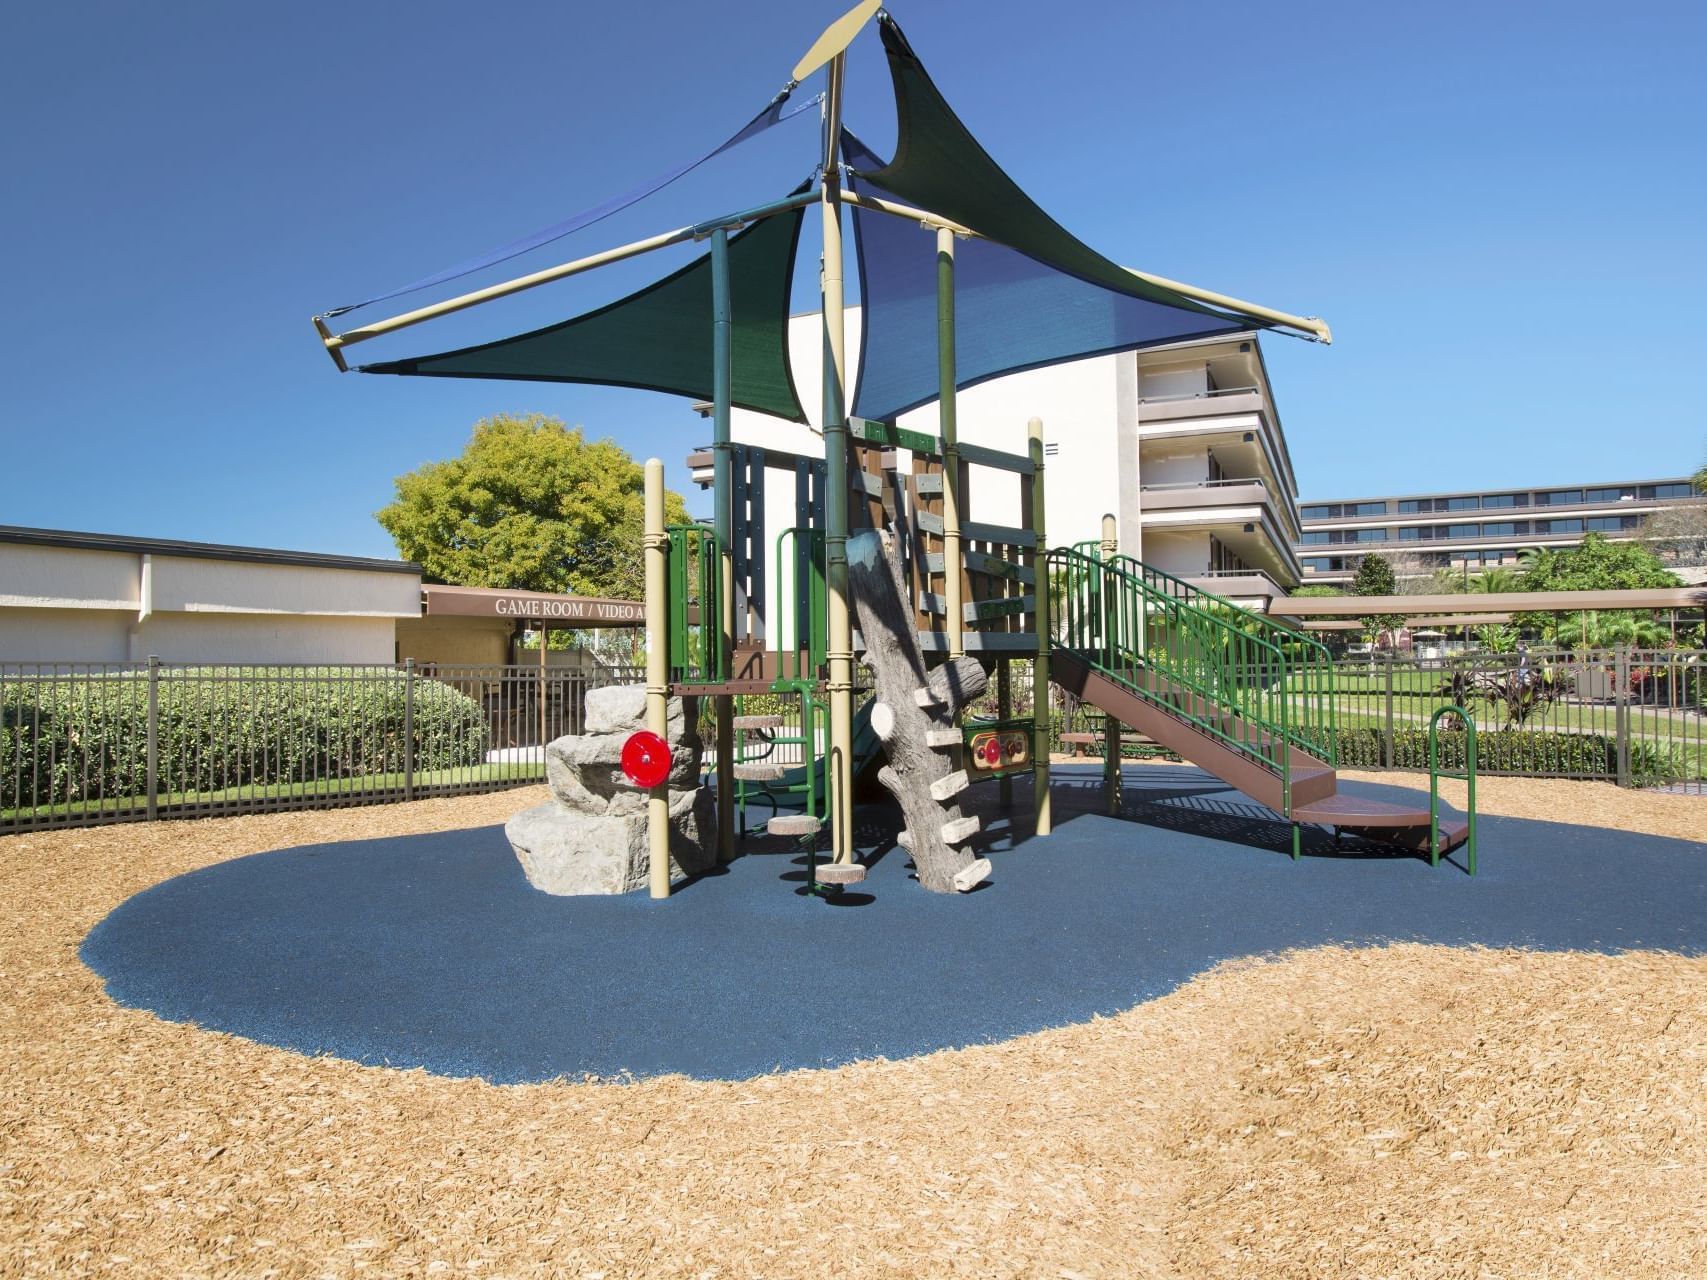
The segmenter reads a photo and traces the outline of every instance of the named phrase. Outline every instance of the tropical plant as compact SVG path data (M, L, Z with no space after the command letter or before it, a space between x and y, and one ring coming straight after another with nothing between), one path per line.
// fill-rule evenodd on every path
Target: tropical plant
M1520 728L1537 713L1574 690L1574 679L1553 665L1534 666L1522 661L1515 665L1495 669L1455 668L1436 690L1435 695L1467 708L1478 700L1502 713L1505 730Z
M1518 633L1513 626L1502 624L1480 626L1475 633L1478 643L1487 651L1498 654L1508 654L1516 651L1518 640Z

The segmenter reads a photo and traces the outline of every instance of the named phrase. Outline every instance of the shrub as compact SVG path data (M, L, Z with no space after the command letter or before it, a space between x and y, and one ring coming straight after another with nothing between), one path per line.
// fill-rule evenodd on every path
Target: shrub
M1489 773L1615 777L1617 770L1616 742L1610 735L1502 730L1477 734L1478 771ZM1383 768L1383 732L1376 727L1346 729L1339 732L1339 763L1341 768ZM1393 767L1426 770L1429 766L1427 732L1423 727L1400 727L1393 733ZM1461 772L1465 766L1466 733L1443 729L1439 735L1441 768Z
M400 670L185 668L162 671L158 684L157 748L160 792L206 791L298 781L354 778L403 770L406 678ZM144 673L121 673L74 680L8 682L0 694L0 778L8 805L61 803L140 795L146 791L148 680ZM443 682L416 677L413 715L414 767L420 771L482 763L487 745L486 719L478 702Z

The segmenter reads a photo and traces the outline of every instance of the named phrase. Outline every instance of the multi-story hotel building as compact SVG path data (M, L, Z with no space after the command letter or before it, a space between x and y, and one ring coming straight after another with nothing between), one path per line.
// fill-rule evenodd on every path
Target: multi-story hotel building
M1684 504L1707 503L1684 476L1657 479L1532 489L1477 490L1311 502L1301 505L1302 534L1297 544L1305 583L1337 585L1351 581L1364 554L1375 551L1396 560L1400 572L1431 573L1440 568L1475 573L1491 567L1517 565L1525 548L1574 546L1590 531L1617 541L1643 538L1654 513ZM1678 564L1675 568L1688 580L1698 565Z
M957 397L958 438L966 443L1023 453L1028 418L1041 417L1047 443L1047 530L1052 546L1099 539L1104 512L1116 515L1120 550L1201 587L1259 609L1301 582L1302 570L1293 545L1301 534L1294 476L1257 336L1246 333L1096 357L1007 375L960 391ZM735 441L785 453L822 456L819 431L737 408L731 423ZM796 317L790 328L791 361L801 389L816 387L822 342L817 315ZM1018 524L1017 486L1003 484L974 491L967 519ZM935 435L939 414L934 402L899 416L897 425ZM767 527L774 531L795 523L790 498L779 493L767 501ZM711 454L704 450L689 459L695 482L711 482ZM858 368L858 309L850 309L848 366ZM802 394L811 412L817 398Z

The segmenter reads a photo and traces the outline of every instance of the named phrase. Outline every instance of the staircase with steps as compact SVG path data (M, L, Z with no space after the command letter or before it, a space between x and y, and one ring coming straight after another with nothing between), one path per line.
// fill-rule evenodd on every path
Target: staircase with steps
M1409 807L1339 792L1331 660L1318 642L1125 556L1106 559L1083 547L1049 552L1049 567L1057 588L1052 678L1070 693L1146 735L1281 815L1293 825L1293 857L1300 855L1299 826L1305 822L1437 857L1465 842L1468 823L1441 820L1438 847L1431 850L1431 813L1426 801Z

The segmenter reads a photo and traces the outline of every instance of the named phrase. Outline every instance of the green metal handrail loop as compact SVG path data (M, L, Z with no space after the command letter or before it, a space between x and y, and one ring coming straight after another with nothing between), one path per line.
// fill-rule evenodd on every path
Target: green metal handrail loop
M1465 708L1454 703L1435 710L1428 727L1428 742L1430 786L1430 866L1439 866L1439 782L1442 777L1465 780L1467 784L1467 824L1466 857L1468 875L1475 876L1477 866L1477 812L1476 808L1477 734L1475 723ZM1465 770L1461 773L1441 771L1439 761L1439 722L1448 715L1456 715L1465 727L1466 739Z

